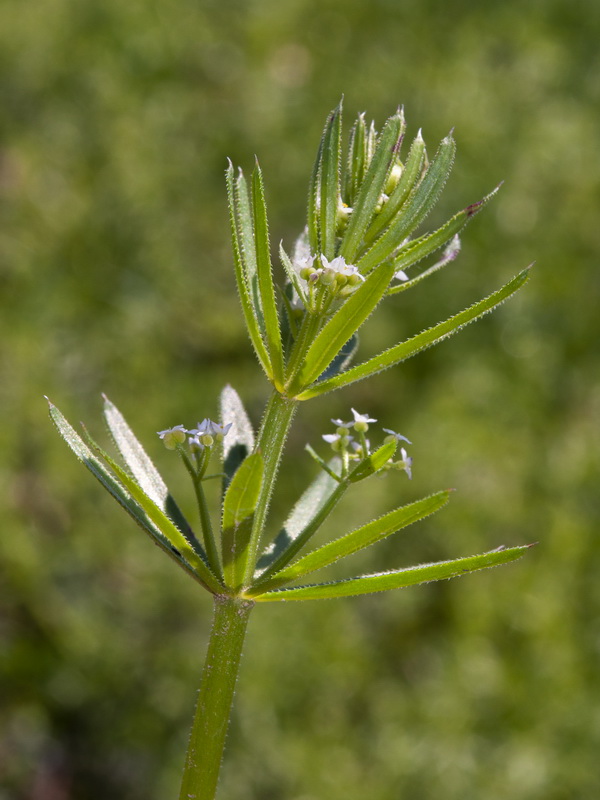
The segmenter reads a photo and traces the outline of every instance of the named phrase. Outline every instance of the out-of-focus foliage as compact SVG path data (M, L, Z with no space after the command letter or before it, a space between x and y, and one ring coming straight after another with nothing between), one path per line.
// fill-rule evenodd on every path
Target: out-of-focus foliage
M223 176L227 156L249 166L256 151L265 172L273 241L290 243L303 223L306 185L325 114L344 92L348 118L364 107L381 122L404 102L410 135L421 125L429 142L456 126L458 163L441 203L438 222L506 180L499 195L465 232L461 257L436 278L387 302L360 342L365 355L439 320L492 290L535 258L534 278L518 298L452 341L372 380L304 407L287 450L288 480L279 487L275 515L280 521L315 469L301 447L307 439L317 445L332 416L348 417L350 404L411 438L415 477L411 485L401 476L357 487L332 524L336 530L448 485L458 489L448 509L367 554L373 570L535 540L541 544L517 565L456 581L383 596L257 610L251 623L220 791L228 800L399 799L568 800L597 794L596 758L600 740L599 362L597 354L600 239L598 165L600 5L589 0L481 2L322 0L202 2L187 0L5 0L0 9L0 69L3 77L0 234L2 466L0 717L1 800L167 798L177 790L209 620L208 598L157 552L72 458L46 418L45 392L72 418L98 419L100 390L116 401L189 505L184 473L154 435L158 429L215 415L218 391L227 380L236 386L257 420L267 390L246 339L231 270Z

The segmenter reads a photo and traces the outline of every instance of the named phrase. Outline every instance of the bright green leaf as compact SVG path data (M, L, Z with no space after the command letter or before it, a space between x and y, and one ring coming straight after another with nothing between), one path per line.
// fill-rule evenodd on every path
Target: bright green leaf
M366 274L392 255L395 250L407 236L411 234L426 217L435 204L452 168L455 152L455 143L453 137L449 136L442 141L434 159L421 182L411 195L402 211L388 229L356 264L360 271Z
M345 183L343 197L348 206L352 207L364 178L367 163L366 154L366 140L367 134L364 113L360 113L351 130L348 152L348 157L347 168L345 172Z
M259 361L268 378L273 376L269 355L262 338L257 307L250 294L247 280L244 254L250 247L248 240L250 234L245 223L242 231L239 226L241 222L239 211L239 204L236 198L236 189L234 185L233 165L230 163L226 173L226 178L229 207L236 282L246 325L251 341ZM251 252L255 252L252 246Z
M526 283L529 273L528 267L499 290L458 314L387 350L375 357L329 380L321 382L297 395L297 400L305 400L337 389L368 377L408 359L425 349L446 339L468 324L480 318L507 299Z
M425 151L425 144L419 131L412 144L400 179L381 211L373 220L364 237L365 244L370 245L385 228L389 225L400 210L417 183L421 174Z
M263 594L253 598L258 602L340 598L406 587L460 576L470 572L507 563L518 559L529 549L529 545L497 550L482 554L454 560L417 566L401 570L397 570L327 583L287 589L280 589Z
M435 251L454 238L497 192L499 187L495 189L480 201L469 206L456 214L442 226L432 233L425 234L401 247L394 258L394 269L404 271ZM407 283L388 289L387 296L401 292L407 287Z
M387 442L375 451L362 460L352 471L347 479L352 483L358 482L374 474L378 471L394 456L397 446L397 441L395 438L393 441Z
M230 588L237 589L242 584L248 558L248 548L254 515L262 484L264 465L261 453L257 452L244 459L233 477L225 495L223 505L222 534L222 556L225 581Z
M314 340L307 353L298 377L289 388L291 392L307 386L320 377L348 341L372 313L387 289L394 271L393 264L386 264L371 274L343 304L323 328Z
M260 587L261 593L280 587L366 548L437 511L448 502L450 491L443 491L397 509L309 553L291 565L275 574L268 582Z
M319 181L319 218L321 253L331 260L335 255L335 250L337 231L338 209L340 201L341 134L342 112L342 101L332 113L331 122L326 128L323 143L322 157Z
M379 201L392 167L396 160L399 146L404 127L403 115L399 112L388 120L380 136L373 156L353 206L348 225L342 239L340 250L340 255L344 257L348 263L353 263L366 230L374 216L376 207Z
M264 318L265 334L273 372L273 380L283 385L283 352L272 272L266 205L262 173L257 161L252 178L252 197L256 259L260 297Z

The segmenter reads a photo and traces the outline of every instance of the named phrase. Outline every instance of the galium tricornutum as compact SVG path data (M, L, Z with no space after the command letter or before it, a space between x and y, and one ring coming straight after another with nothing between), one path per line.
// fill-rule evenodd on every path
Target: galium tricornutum
M412 465L407 437L386 428L378 435L368 414L351 409L352 420L333 419L334 431L321 435L332 451L327 458L307 444L307 452L317 463L317 475L292 509L280 530L275 535L268 516L270 499L290 425L298 404L370 377L439 342L496 307L527 282L527 269L494 293L452 317L351 367L358 349L358 330L385 299L414 287L457 258L462 229L498 190L459 211L438 229L415 236L437 199L451 171L456 143L449 133L430 160L420 130L403 155L405 122L402 110L390 117L380 132L360 114L354 123L346 151L342 146L342 104L328 116L310 181L306 226L291 252L278 248L286 280L277 292L273 274L262 172L257 163L250 179L229 165L226 176L237 287L250 340L272 390L257 435L236 392L228 385L221 394L219 422L206 418L191 429L179 424L158 433L167 449L177 452L193 483L198 507L198 523L186 519L148 455L117 408L105 397L104 414L124 467L83 432L83 439L51 403L50 414L71 449L146 533L195 581L214 596L214 619L184 771L180 799L213 800L248 617L255 606L267 602L302 601L358 595L443 579L516 560L528 546L502 548L470 557L330 581L308 578L315 572L390 535L440 509L449 499L447 490L395 509L311 551L310 540L352 486L377 474L400 471L411 477ZM211 519L205 493L214 477L220 478L222 505L219 521Z

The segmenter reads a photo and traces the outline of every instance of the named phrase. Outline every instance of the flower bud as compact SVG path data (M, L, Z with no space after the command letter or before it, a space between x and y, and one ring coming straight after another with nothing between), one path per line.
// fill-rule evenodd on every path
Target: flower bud
M187 430L182 425L178 425L166 430L158 432L158 434L166 448L170 450L175 450L179 444L183 444L186 440Z

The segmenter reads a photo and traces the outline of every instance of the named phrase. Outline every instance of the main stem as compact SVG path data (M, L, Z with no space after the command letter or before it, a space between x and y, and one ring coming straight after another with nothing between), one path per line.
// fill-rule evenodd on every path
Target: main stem
M252 530L248 550L247 564L243 583L248 586L252 580L258 553L258 549L263 532L275 480L287 436L294 414L299 402L282 396L278 392L274 392L268 402L266 408L255 449L261 451L264 462L263 478L254 516Z
M213 624L203 671L196 710L189 742L179 800L214 800L236 682L249 615L254 603L237 597L215 595Z

